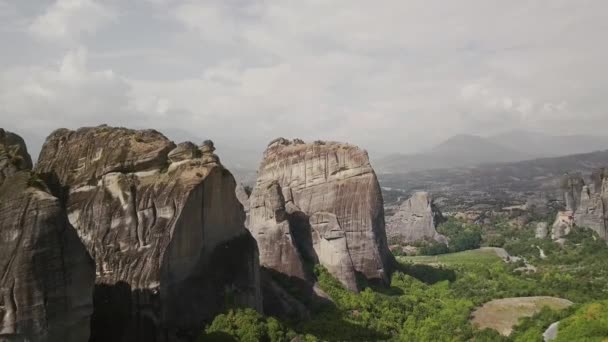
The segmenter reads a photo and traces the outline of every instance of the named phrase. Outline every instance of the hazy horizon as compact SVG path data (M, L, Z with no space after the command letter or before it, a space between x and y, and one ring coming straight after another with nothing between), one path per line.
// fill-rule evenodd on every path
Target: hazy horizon
M246 1L108 0L0 1L0 38L9 43L0 58L0 126L23 136L35 158L45 137L57 127L75 128L102 124L159 130L176 141L214 139L221 156L223 148L240 150L244 155L261 152L269 141L277 137L347 141L367 149L373 155L422 152L457 134L489 136L518 129L555 136L578 135L606 137L608 98L604 95L608 82L602 71L608 58L608 47L601 42L608 34L608 23L602 18L608 6L604 1L540 1L532 3L495 1L386 1L382 7L370 2L348 1Z

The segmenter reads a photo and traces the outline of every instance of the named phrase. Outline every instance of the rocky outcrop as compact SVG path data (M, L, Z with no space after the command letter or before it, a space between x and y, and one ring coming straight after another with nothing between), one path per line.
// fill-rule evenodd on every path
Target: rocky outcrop
M200 332L202 322L208 321L228 305L239 305L262 309L257 245L244 226L245 214L235 195L235 182L230 172L221 165L212 142L206 140L200 148L189 142L176 145L154 130L134 130L101 126L73 131L63 129L52 132L44 145L36 168L65 202L69 219L96 263L95 311L92 322L92 341L161 341L190 340Z
M251 189L246 187L241 183L239 183L236 188L235 191L237 198L239 201L243 206L246 213L248 213L250 207L249 200L251 193L250 194Z
M564 201L566 205L566 211L559 213L553 228L552 236L557 239L561 238L568 234L573 226L592 229L604 240L608 240L608 171L605 169L599 169L591 173L591 180L587 185L579 174L570 175L566 174L562 179L561 186L564 196Z
M238 200L243 206L246 216L245 226L248 227L249 225L249 215L250 203L249 198L251 194L251 188L245 186L241 183L238 183L235 190L235 193Z
M45 184L31 172L31 160L22 139L16 135L0 129L0 271L0 341L34 341L79 342L89 340L89 324L93 307L94 265L85 248L68 222L66 214L57 198L51 195Z
M408 243L426 240L434 240L441 243L447 243L447 239L436 231L436 228L444 219L440 211L434 204L431 195L426 192L416 192L400 206L399 210L391 217L387 224L387 236L391 242Z
M547 237L549 232L549 225L545 222L539 222L536 224L535 231L535 238L539 239L543 239Z
M5 129L0 128L0 185L10 176L21 170L32 170L32 161L25 144L24 140L16 134L3 130Z
M608 240L608 170L604 169L600 169L592 173L591 178L591 183L582 188L580 199L580 203L574 215L574 219L577 226L589 228L595 231L603 239Z
M365 151L351 145L332 142L318 142L307 144L298 139L291 141L279 138L269 144L258 172L258 178L250 199L250 221L249 228L256 239L260 250L260 264L285 276L310 284L315 283L311 268L313 264L320 263L347 288L354 291L358 290L356 276L360 275L370 280L387 282L393 260L387 246L384 223L383 201L377 179Z
M567 211L575 212L580 204L582 190L585 184L584 180L581 174L578 173L574 174L567 174L562 177L561 184L561 190L563 194L564 201Z
M567 236L571 232L574 225L574 216L573 212L569 211L561 211L558 212L554 223L552 227L551 236L552 239L555 240L561 239Z

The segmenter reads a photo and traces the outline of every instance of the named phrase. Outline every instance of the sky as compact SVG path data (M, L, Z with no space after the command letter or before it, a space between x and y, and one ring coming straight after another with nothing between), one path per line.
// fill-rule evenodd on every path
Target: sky
M277 137L346 141L357 144L375 153L416 152L455 134L489 135L515 129L555 134L582 134L605 135L608 122L608 19L608 2L601 0L461 0L455 1L433 0L211 0L189 1L167 0L0 0L0 119L0 126L24 136L34 157L48 133L59 127L73 128L103 124L141 128L154 128L177 140L215 140L221 157L223 148L254 155Z

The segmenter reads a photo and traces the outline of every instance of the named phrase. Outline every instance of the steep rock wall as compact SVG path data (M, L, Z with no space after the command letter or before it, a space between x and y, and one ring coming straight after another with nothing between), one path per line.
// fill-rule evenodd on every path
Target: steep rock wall
M236 184L230 172L223 167L214 153L213 143L207 140L200 148L191 143L174 144L158 132L151 130L139 131L101 126L70 131L62 129L52 133L44 145L36 168L50 182L65 201L69 219L95 261L96 269L95 313L93 318L92 341L158 341L191 340L199 333L203 323L230 305L241 305L261 309L261 294L257 245L244 226L245 214L234 193Z
M68 222L66 214L58 199L51 195L45 184L31 172L31 160L22 139L14 134L0 129L0 318L0 341L41 341L72 342L87 341L89 337L90 320L93 310L94 265L85 248Z
M436 231L436 227L443 221L443 217L439 209L435 207L431 196L426 192L416 192L407 200L403 203L395 214L390 219L387 225L387 235L390 240L396 240L401 243L408 243L425 240L433 240L443 243L447 243L447 239Z
M249 228L258 242L262 265L291 277L314 282L309 267L315 263L320 263L349 289L357 291L356 275L360 275L371 280L387 281L391 271L393 261L387 246L382 197L376 176L371 166L366 152L352 145L330 142L318 142L307 144L300 140L291 141L280 138L269 144L258 172L258 178L250 199L250 219ZM286 260L292 266L286 267Z

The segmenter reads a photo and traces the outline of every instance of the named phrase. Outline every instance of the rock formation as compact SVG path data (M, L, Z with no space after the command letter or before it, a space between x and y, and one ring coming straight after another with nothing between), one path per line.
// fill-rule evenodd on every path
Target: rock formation
M561 191L563 191L564 202L566 207L567 211L575 212L581 200L581 195L583 187L585 184L584 180L581 174L578 173L574 174L567 174L562 177L561 184Z
M608 240L608 170L604 169L600 169L592 173L591 178L591 183L582 188L580 199L580 203L574 215L575 224L580 227L585 227L594 230L603 239Z
M68 222L66 214L57 198L51 195L45 184L31 172L32 162L22 139L16 135L0 129L0 271L0 341L34 341L79 342L89 340L89 323L93 308L94 265L85 248Z
M358 291L356 276L360 275L370 280L387 282L393 260L387 246L384 223L383 201L378 182L365 151L351 145L332 142L316 142L309 145L298 139L291 141L279 138L269 144L258 172L258 178L250 199L250 229L259 244L261 265L291 279L298 279L305 283L314 283L311 266L319 262L347 288Z
M539 239L543 239L547 237L549 232L549 225L545 222L539 222L536 224L535 233L535 238Z
M208 321L228 305L240 305L261 309L261 295L257 245L244 226L245 214L235 195L235 179L221 164L211 141L205 141L200 148L189 142L176 145L154 130L134 130L101 126L93 128L82 128L75 131L61 129L52 133L43 146L36 169L48 182L65 203L69 219L95 262L96 268L95 309L92 321L92 341L161 341L190 340L199 333L203 322Z
M434 204L431 195L426 192L416 192L400 206L399 210L391 217L387 224L387 235L391 242L408 243L424 240L434 240L441 243L447 243L447 239L436 231L436 228L444 219L440 211Z
M552 227L551 238L554 240L562 239L570 233L574 225L574 213L571 211L560 211L557 215L554 223Z
M567 174L562 178L561 189L563 193L566 210L559 213L553 228L552 236L556 239L563 237L568 234L574 225L579 227L593 229L603 240L608 240L608 170L604 169L598 169L591 173L591 180L588 185L579 174L571 175Z
M246 219L245 224L247 228L249 225L249 208L250 210L249 198L251 194L251 189L247 187L245 187L242 183L238 183L235 190L235 193L239 201L243 206L246 215Z
M246 213L248 213L250 207L249 200L251 193L251 189L246 187L242 183L238 183L236 188L235 191L237 198L241 204L242 204Z
M19 136L13 133L5 131L4 129L0 128L0 184L2 184L6 178L22 170L32 170L32 161L26 147L24 140Z

